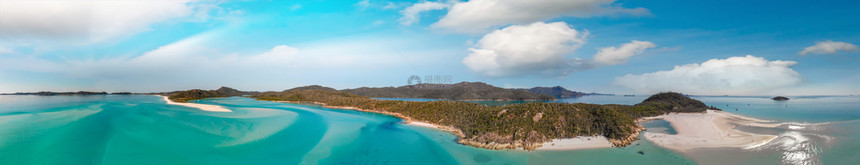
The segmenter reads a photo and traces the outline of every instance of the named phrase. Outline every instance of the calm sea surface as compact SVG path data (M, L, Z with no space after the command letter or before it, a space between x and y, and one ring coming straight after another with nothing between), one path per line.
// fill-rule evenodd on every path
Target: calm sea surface
M785 123L795 123L796 126L763 130L752 128L748 130L778 135L783 139L760 148L737 151L726 149L705 150L683 155L654 145L642 139L629 147L572 151L545 151L489 150L460 145L454 142L455 136L432 129L401 124L401 120L390 116L354 111L324 108L314 105L278 103L239 97L204 99L195 102L223 106L234 111L230 113L206 112L184 106L168 105L159 97L143 95L109 96L0 96L0 164L726 164L721 159L729 159L740 164L795 164L796 156L814 164L852 164L860 161L860 97L822 97L794 98L787 102L775 102L765 98L695 97L707 103L733 113ZM558 101L609 104L636 104L645 97L588 96ZM659 120L644 124L653 132L674 133L668 123Z

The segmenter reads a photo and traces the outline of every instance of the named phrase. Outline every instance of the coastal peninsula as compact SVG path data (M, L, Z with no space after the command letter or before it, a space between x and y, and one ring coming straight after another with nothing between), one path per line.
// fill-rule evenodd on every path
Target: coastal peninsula
M638 133L644 129L635 122L638 118L661 115L671 112L703 112L708 108L705 104L677 93L663 93L655 95L636 105L604 105L577 103L530 103L499 106L488 106L475 103L452 101L411 102L407 101L379 100L339 91L311 89L307 86L280 92L266 92L250 96L260 100L279 101L295 103L309 103L320 104L326 107L348 109L387 114L404 119L407 123L414 122L425 123L452 133L458 137L458 143L477 147L492 149L517 149L534 150L555 139L566 139L584 136L598 136L606 138L615 146L625 146L638 139Z
M217 112L232 112L232 110L227 109L221 106L204 104L193 103L181 102L173 102L175 101L169 99L167 96L163 96L159 95L161 97L162 97L167 104L174 105L186 106L188 107L197 108L204 111Z
M163 98L167 104L175 105L186 106L200 109L204 111L217 112L233 112L230 110L220 106L203 104L191 103L187 103L188 101L200 99L218 97L241 96L246 95L259 94L259 92L244 91L240 91L232 88L226 87L222 87L216 90L207 90L195 89L183 91L178 91L162 93L152 93Z
M349 109L391 115L402 119L408 124L439 129L452 133L458 137L457 143L489 149L560 150L599 148L628 145L638 139L639 132L645 130L636 122L644 118L663 115L668 113L685 112L703 113L708 108L704 103L677 93L662 93L654 95L636 105L603 105L579 103L545 103L541 102L495 106L488 106L475 103L447 100L424 102L419 102L373 99L368 96L357 95L347 92L355 90L337 90L333 88L316 85L310 85L277 92L245 92L226 87L215 90L204 90L196 89L184 91L170 92L169 98L165 97L169 104L188 106L216 112L230 112L219 106L210 107L202 104L184 103L190 100L214 97L245 96L262 100L295 103L311 103L330 108ZM475 91L476 86L489 86L488 89L504 92L504 88L493 87L482 83L460 83L460 86L471 86L471 88L447 88L410 86L417 89L369 88L360 88L374 96L387 90L402 91L446 91L437 96L464 98ZM533 94L532 96L553 97L542 94ZM508 97L522 98L515 95L504 95ZM511 98L495 97L497 99L506 100ZM518 91L529 92L525 90L509 90Z

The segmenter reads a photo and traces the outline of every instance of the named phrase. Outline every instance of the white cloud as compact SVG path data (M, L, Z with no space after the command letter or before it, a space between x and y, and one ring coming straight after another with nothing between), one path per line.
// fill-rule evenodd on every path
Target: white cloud
M829 40L822 42L818 42L814 45L809 47L804 48L801 52L797 53L803 55L812 54L834 54L838 52L839 51L847 51L858 50L857 46L849 43L843 42L836 42Z
M452 5L448 3L425 1L426 2L417 3L404 9L400 11L403 16L400 19L401 25L410 25L416 23L420 21L420 14L428 11L446 9Z
M577 17L585 17L615 15L619 14L642 15L647 15L651 13L645 8L623 8L613 0L473 0L466 2L460 2L453 5L445 16L430 27L461 33L472 33L472 34L485 32L490 28L512 24L523 24L551 19L562 16ZM435 9L441 9L441 4Z
M361 9L365 9L369 7L371 5L370 0L362 0L358 2L354 5L360 8Z
M263 64L267 65L274 66L281 64L293 63L296 61L292 61L299 52L298 48L294 48L286 45L278 45L269 51L256 56L252 56L247 58L245 62L251 64L256 65Z
M601 48L598 53L594 56L594 60L600 64L609 65L613 65L623 63L628 59L633 56L639 54L643 52L647 49L656 47L656 44L646 41L638 41L634 40L630 43L624 44L620 48L612 47Z
M676 66L672 70L634 75L630 74L616 78L614 83L618 85L632 89L639 93L648 94L666 91L673 91L694 94L719 94L742 95L754 95L771 90L798 85L802 80L801 76L795 71L791 67L797 64L797 62L776 60L777 61L769 61L761 57L757 57L750 55L743 57L732 57L725 59L712 59L700 64L691 64Z
M209 13L213 8L212 4L199 3L192 0L149 1L141 0L96 1L70 0L42 1L29 1L19 0L7 1L3 0L0 4L0 31L4 37L16 40L44 39L51 40L71 40L75 42L99 42L132 35L149 29L152 24L173 19L184 18L195 19L208 18L208 14L202 14L197 12Z
M569 59L564 56L577 49L586 42L585 39L588 33L575 30L563 22L548 23L539 22L526 25L514 25L489 33L479 40L475 48L470 48L471 53L463 59L463 63L469 68L474 71L487 76L496 77L522 75L563 76L571 73L577 70L590 67L581 59Z
M860 82L860 73L856 73L852 74L844 74L836 78L830 80L824 81L819 80L815 83L805 83L801 86L794 88L788 88L776 89L771 92L774 95L794 95L798 96L803 95L807 96L818 95L851 95L860 96L860 86L857 85L857 82Z
M387 2L387 4L386 5L382 7L382 9L387 10L399 8L398 5L392 2Z
M10 54L15 52L12 49L1 46L0 47L0 55L6 54Z
M586 43L586 37L590 34L572 28L564 22L557 22L551 23L538 22L527 25L513 25L487 34L478 41L474 48L468 49L471 53L461 61L471 70L488 77L506 77L511 76L534 75L549 77L565 76L572 73L604 66L608 66L623 63L632 56L643 53L646 49L657 47L653 42L634 40L619 47L611 47L601 48L598 53L594 55L592 59L571 58L565 57Z
M256 52L239 51L244 53L237 53L212 45L213 41L225 39L220 38L224 31L212 30L172 43L135 56L116 56L99 59L50 59L40 56L0 55L0 70L4 73L0 80L15 80L16 86L1 86L0 93L7 92L38 90L75 90L92 89L121 91L146 92L198 88L215 88L225 85L242 89L269 90L282 90L287 87L314 83L340 81L337 77L352 77L349 82L356 79L359 74L373 75L381 69L400 67L431 66L423 63L408 63L408 61L432 62L442 50L429 50L398 52L392 51L391 43L411 45L420 45L425 44L408 38L383 38L375 37L371 39L336 38L304 43L296 45L274 45ZM50 81L19 78L5 73L27 73L25 77L47 77ZM59 82L75 82L73 86ZM303 79L294 79L294 77L307 77Z
M392 2L376 1L366 0L362 0L358 2L353 6L355 6L361 10L373 9L390 10L402 8L402 7L411 5L413 3L409 2L396 2L398 3Z

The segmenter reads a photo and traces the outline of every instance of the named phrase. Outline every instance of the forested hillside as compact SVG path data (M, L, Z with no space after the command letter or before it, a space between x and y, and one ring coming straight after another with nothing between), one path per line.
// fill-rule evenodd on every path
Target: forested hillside
M222 87L216 90L207 90L195 89L183 91L179 91L171 92L163 94L163 95L167 95L170 100L177 102L186 102L191 100L208 98L215 97L221 97L238 96L258 94L261 92L252 92L240 91L232 88L226 87Z
M250 96L262 100L319 103L327 106L350 107L361 110L397 114L404 119L431 123L456 128L453 133L459 136L459 143L480 147L495 149L509 149L520 148L531 150L552 139L596 135L605 136L618 146L626 145L637 139L638 132L643 129L634 121L641 117L658 115L670 112L700 112L705 111L707 107L701 102L676 93L664 93L653 96L644 102L635 106L625 105L603 105L579 103L531 103L500 106L487 106L473 103L454 101L412 102L406 101L378 100L341 91L310 89L305 87L279 92L267 92Z

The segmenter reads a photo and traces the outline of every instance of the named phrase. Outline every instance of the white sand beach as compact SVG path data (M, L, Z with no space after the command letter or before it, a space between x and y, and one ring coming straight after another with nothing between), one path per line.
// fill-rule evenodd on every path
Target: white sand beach
M431 128L438 129L439 129L439 126L437 125L423 122L411 121L409 122L407 122L407 124L412 125L418 126Z
M460 130L453 127L440 125L428 123L426 122L414 121L410 119L406 121L406 124L411 125L417 126L430 128L437 129L455 134L455 135L460 136L462 135L462 132Z
M221 106L213 105L202 104L192 103L181 103L175 102L169 99L168 98L167 96L163 96L159 95L161 97L167 102L167 104L173 105L177 105L191 107L200 109L204 111L219 112L232 112L232 111Z
M540 147L535 150L557 151L566 150L577 150L590 149L605 148L609 148L613 147L612 143L606 138L602 136L579 136L581 137L562 139L554 139L550 142L545 143Z
M775 136L745 132L735 129L735 125L748 125L760 127L775 127L780 124L773 124L763 123L768 121L737 115L721 111L709 110L705 113L674 113L653 117L646 118L646 120L653 119L662 119L670 123L677 133L675 135L660 133L645 132L643 137L659 146L681 152L697 148L709 148L724 147L747 148L765 144L777 137Z

